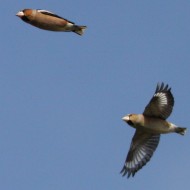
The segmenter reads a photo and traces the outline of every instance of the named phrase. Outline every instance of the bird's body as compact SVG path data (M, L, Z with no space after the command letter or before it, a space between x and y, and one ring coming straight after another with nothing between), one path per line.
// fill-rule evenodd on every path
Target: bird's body
M16 15L22 19L23 21L41 29L52 31L60 31L69 32L71 31L81 35L83 34L85 29L86 29L86 26L81 26L75 25L75 23L61 17L49 11L37 9L25 9L23 10L18 12Z
M128 177L132 176L145 165L149 161L157 147L159 143L160 137L161 134L174 133L178 133L184 135L186 131L186 128L179 127L176 125L166 120L171 113L174 105L174 100L173 96L171 92L171 88L168 88L168 85L164 86L164 82L163 84L157 86L154 96L144 110L143 114L129 114L121 118L126 122L132 127L136 129L136 131L132 140L130 148L126 159L125 164L121 172L124 175L128 174Z
M129 121L128 124L134 128L138 129L139 130L143 130L150 133L159 134L163 134L175 132L178 132L179 127L178 127L174 124L163 119L150 117L146 116L145 116L142 114L130 114L124 117L123 118L124 121Z

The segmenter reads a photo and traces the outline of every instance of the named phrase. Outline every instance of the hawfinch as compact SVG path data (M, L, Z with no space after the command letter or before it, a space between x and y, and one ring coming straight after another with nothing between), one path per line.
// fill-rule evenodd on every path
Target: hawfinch
M157 147L160 139L160 134L173 133L178 133L184 135L186 131L186 128L179 127L176 125L167 121L166 120L171 113L174 105L174 99L170 88L163 83L160 85L158 84L155 92L152 98L149 103L145 108L143 114L129 114L121 118L126 122L132 127L136 129L136 131L133 137L127 157L123 168L121 172L124 177L127 173L128 179L132 174L132 176L145 165L149 161Z
M32 9L25 9L21 11L20 11L15 15L19 17L23 20L23 21L41 29L53 31L60 31L69 32L71 31L81 35L83 34L85 29L86 29L86 26L81 26L75 25L75 23L61 17L51 12L44 10L36 9L38 10Z

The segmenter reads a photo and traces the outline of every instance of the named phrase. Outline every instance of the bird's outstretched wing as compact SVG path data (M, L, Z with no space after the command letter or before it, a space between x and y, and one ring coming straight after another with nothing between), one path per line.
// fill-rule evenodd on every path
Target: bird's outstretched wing
M143 113L145 116L156 117L163 119L164 119L168 118L172 111L174 104L174 100L173 96L171 92L171 88L168 87L168 85L164 85L164 83L162 83L160 84L162 85L158 84L154 95L147 106L146 107Z
M135 134L132 140L131 146L126 159L125 164L121 172L124 177L127 173L128 179L132 174L132 176L136 175L134 174L143 167L149 161L157 147L159 143L160 135L158 134L152 134L144 132L141 130L136 130Z

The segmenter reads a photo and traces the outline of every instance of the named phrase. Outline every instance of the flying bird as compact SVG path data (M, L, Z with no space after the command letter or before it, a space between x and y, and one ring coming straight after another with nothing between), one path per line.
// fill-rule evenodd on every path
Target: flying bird
M124 165L120 173L124 176L127 174L128 179L132 175L134 178L135 173L143 167L151 158L159 143L160 137L161 134L174 133L178 133L184 135L186 131L186 128L179 127L171 122L165 121L170 115L172 111L174 104L174 99L171 90L172 89L163 83L157 85L156 90L152 98L149 103L145 108L143 114L129 114L121 118L128 124L132 127L136 129L136 131L133 137L127 157Z
M70 32L74 32L80 35L82 35L84 32L86 28L86 26L80 26L75 24L75 23L61 17L51 12L46 10L36 9L25 9L20 11L15 15L19 17L25 22L41 29L52 31L59 31Z

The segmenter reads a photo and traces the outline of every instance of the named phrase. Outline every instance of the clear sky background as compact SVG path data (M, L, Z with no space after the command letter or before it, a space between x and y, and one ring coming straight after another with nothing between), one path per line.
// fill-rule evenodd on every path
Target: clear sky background
M161 0L157 1L147 0L121 0L117 1L109 0L94 1L84 0L70 0L20 1L6 0L1 3L1 28L0 33L1 39L0 48L1 52L0 75L0 189L9 190L101 190L152 189L156 190L165 189L189 189L190 150L189 149L190 139L189 130L184 137L177 134L163 135L156 151L150 162L132 178L122 177L119 173L122 168L135 130L120 120L123 116L129 113L142 113L145 107L154 93L157 83L162 81L170 85L175 99L174 111L168 120L178 125L189 128L190 124L190 107L189 103L190 81L190 0ZM41 30L25 23L15 16L18 11L25 8L37 8L49 10L80 25L89 26L82 37L73 33L58 33Z

